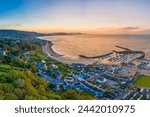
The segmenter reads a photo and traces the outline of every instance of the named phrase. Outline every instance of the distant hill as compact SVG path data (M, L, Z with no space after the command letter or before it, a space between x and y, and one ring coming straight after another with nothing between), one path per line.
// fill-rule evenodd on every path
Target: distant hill
M79 35L82 33L67 33L63 32L53 33L46 33L48 34L33 32L24 31L14 30L0 30L0 38L11 39L15 39L26 40L30 40L37 39L37 37L43 36L47 36L62 35Z
M36 39L36 37L43 36L45 35L41 33L31 32L24 31L12 30L0 30L0 38L11 39L18 39L22 40L23 38L23 40L28 39Z
M50 33L44 34L48 36L55 35L82 35L84 33L74 33L62 32L58 32L54 33Z

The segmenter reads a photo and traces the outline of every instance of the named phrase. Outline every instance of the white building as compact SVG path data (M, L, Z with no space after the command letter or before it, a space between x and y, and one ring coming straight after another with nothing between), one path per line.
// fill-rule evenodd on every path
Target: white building
M0 49L0 55L6 55L6 52L4 50Z

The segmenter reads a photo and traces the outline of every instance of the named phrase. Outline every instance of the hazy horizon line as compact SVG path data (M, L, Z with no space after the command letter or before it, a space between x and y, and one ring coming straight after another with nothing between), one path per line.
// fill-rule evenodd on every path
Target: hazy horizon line
M51 32L50 30L50 32L46 32L34 31L26 30L12 29L0 29L0 31L4 30L11 31L17 31L28 32L32 32L44 34L52 34L59 33L72 34L80 34L84 35L82 34L87 35L150 35L149 33L145 34L139 33L93 33L81 32L83 31L79 32L81 31L76 32L72 31L68 32L70 31L60 31L56 32L56 31Z

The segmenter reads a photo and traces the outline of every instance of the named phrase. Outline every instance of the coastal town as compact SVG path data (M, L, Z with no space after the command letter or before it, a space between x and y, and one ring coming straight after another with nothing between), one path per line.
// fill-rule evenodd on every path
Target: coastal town
M35 37L43 35L29 34L31 35L26 36L26 34L16 37L12 31L10 35L13 33L12 37L7 34L0 35L0 79L1 84L0 85L0 89L3 89L2 83L5 83L5 79L4 79L8 72L12 69L19 71L25 71L27 70L31 72L35 75L40 79L44 79L48 84L49 82L51 88L54 92L71 91L71 90L78 91L82 94L82 92L86 92L85 96L93 97L87 99L106 100L150 100L150 60L145 59L145 54L143 51L133 50L124 47L116 46L116 47L122 49L119 51L113 50L108 54L92 57L88 57L84 55L79 55L79 57L86 59L91 59L95 61L91 64L87 64L77 63L66 64L54 58L61 57L61 56L53 51L51 47L52 43L45 40L38 39ZM22 47L22 51L18 52L18 50L14 48L8 48L14 45L18 45ZM32 82L33 88L32 90L37 88L35 84L37 84ZM11 63L16 62L16 66ZM5 92L1 91L2 94L5 95ZM20 63L17 67L17 65L20 61ZM50 97L45 99L51 99ZM30 36L32 38L30 41ZM142 82L146 82L145 84ZM17 94L14 95L17 96Z

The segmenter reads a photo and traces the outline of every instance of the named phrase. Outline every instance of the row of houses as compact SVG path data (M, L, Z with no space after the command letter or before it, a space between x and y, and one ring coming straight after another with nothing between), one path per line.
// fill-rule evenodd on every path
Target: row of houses
M136 91L131 91L133 90L129 91L127 94L126 93L122 99L125 100L150 100L150 89L140 88L142 89L138 88L137 89Z

